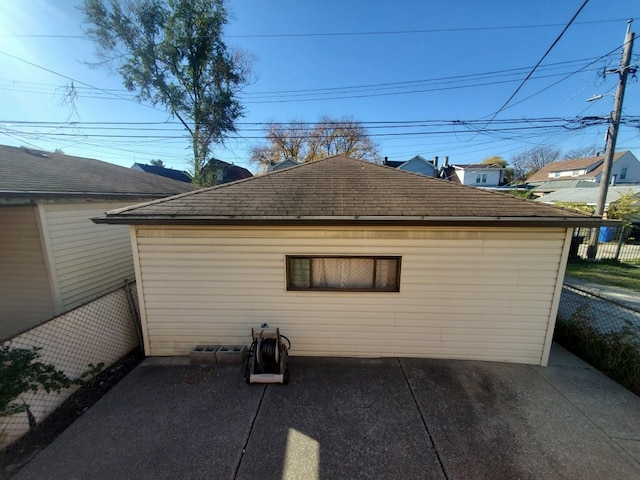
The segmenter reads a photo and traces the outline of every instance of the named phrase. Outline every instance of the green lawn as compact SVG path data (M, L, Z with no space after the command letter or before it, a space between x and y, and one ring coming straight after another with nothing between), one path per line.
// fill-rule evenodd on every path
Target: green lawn
M569 261L567 266L566 275L587 281L607 285L621 287L640 292L640 267L635 265L610 261L587 261L578 259Z

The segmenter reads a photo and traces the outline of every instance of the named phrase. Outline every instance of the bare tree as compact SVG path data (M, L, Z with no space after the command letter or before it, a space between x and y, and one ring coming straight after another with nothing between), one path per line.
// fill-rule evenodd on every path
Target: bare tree
M559 159L560 153L559 149L547 146L539 146L520 153L512 157L511 161L514 171L514 181L523 181L535 172L539 170L546 165Z
M330 156L339 155L343 155L358 159L362 159L367 158L373 160L378 160L379 156L377 150L377 146L369 137L366 130L361 123L355 120L351 117L346 117L336 120L324 115L318 123L311 133L309 151L305 161L311 161Z
M377 150L377 145L371 140L362 124L350 117L345 117L341 119L333 119L324 115L317 124L308 124L296 119L285 124L270 122L265 129L266 144L252 146L250 161L266 169L269 165L289 160L301 163L309 162L335 155L344 155L354 158L378 161L380 157Z
M596 147L594 145L586 147L580 147L574 148L569 150L563 154L563 159L570 159L587 158L596 155L597 151L596 152Z

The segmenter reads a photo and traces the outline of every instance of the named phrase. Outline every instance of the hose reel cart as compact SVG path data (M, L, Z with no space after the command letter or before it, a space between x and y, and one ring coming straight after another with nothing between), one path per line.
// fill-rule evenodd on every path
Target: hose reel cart
M289 380L289 371L287 367L288 359L288 351L291 346L289 339L280 333L278 328L270 328L267 324L263 324L259 329L252 328L252 342L249 353L245 374L245 380L248 384L255 383L279 383L288 384ZM286 345L283 341L284 338Z

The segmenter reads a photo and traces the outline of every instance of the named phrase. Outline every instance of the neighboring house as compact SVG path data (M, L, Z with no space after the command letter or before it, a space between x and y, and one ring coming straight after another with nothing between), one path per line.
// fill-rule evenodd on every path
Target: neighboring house
M134 163L131 168L135 170L139 170L175 180L187 183L192 183L192 177L186 172L168 168L159 166L151 165L146 164Z
M577 180L584 180L599 183L602 175L604 155L592 157L553 162L548 164L527 178L527 183L536 186L548 181L559 179L562 180L572 179ZM615 185L619 184L640 183L640 163L636 157L629 151L615 153L611 173L611 183Z
M209 160L202 170L205 175L210 175L215 184L223 184L237 181L242 179L249 178L253 176L251 172L245 168L228 163L214 158L214 159Z
M250 179L114 211L93 221L131 227L146 355L186 355L198 344L249 344L251 328L265 323L278 328L292 341L291 355L386 357L390 356L474 359L546 365L548 358L573 227L601 225L599 218L344 157L336 156Z
M300 165L299 164L292 160L288 159L278 163L272 162L268 165L267 172L282 170L296 166Z
M461 184L485 188L496 188L505 184L505 168L493 165L483 164L468 164L464 165L460 165L442 166L445 173L444 178Z
M416 173L430 177L438 177L438 157L435 157L434 160L427 160L418 155L407 161L391 161L385 158L383 165L392 167L404 171Z
M125 278L134 279L132 252L127 228L110 229L93 223L90 218L115 208L195 190L193 185L95 160L8 146L0 146L0 290L0 339L6 338L84 303L121 285Z

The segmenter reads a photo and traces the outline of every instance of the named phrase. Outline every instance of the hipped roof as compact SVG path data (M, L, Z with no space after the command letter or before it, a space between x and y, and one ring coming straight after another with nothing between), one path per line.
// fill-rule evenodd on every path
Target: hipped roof
M185 224L194 225L271 224L322 225L352 224L478 225L494 224L507 225L553 225L572 226L601 224L601 218L479 189L342 156L336 156L265 175L108 212L106 216L93 220L99 223L126 224Z

